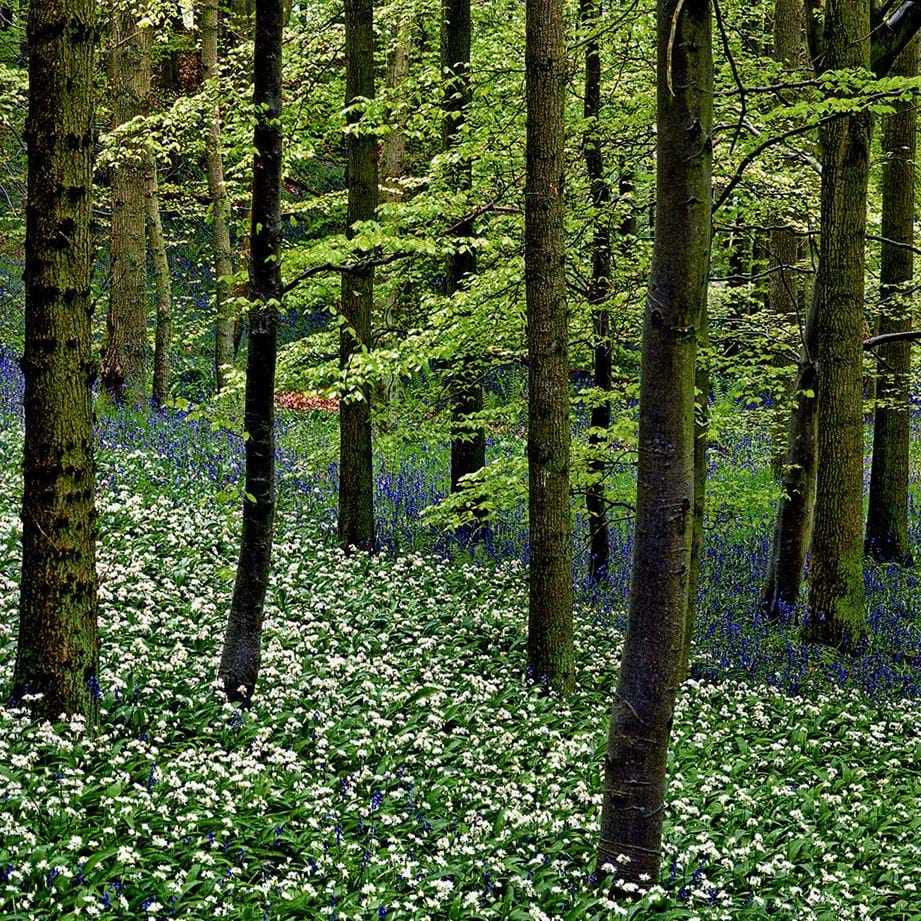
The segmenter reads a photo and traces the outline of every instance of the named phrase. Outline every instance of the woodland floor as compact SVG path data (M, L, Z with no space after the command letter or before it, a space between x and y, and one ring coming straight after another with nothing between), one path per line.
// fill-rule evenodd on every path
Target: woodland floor
M618 666L629 531L616 532L618 562L606 593L592 595L578 579L578 688L567 702L538 694L523 681L526 588L520 520L512 515L475 554L450 547L412 519L436 474L421 472L425 451L382 464L379 497L385 553L346 559L333 547L334 480L325 459L299 449L332 423L316 414L282 423L278 533L257 702L245 715L219 701L213 678L232 581L237 539L239 440L188 418L110 419L100 423L101 718L95 734L79 723L34 727L19 710L0 709L0 917L6 920L91 917L145 919L542 919L665 918L921 919L921 708L918 701L918 603L915 576L868 575L876 643L846 663L798 648L793 631L759 624L751 617L752 574L761 563L770 492L744 444L715 453L716 510L693 679L682 689L672 744L662 884L633 904L609 902L590 884L608 706ZM17 597L21 434L16 373L10 364L0 376L0 681L6 684L13 662ZM765 506L745 518L737 508Z

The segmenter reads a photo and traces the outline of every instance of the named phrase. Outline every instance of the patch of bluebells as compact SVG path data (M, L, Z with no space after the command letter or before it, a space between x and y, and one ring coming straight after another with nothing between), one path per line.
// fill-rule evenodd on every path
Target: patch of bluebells
M745 518L721 515L719 508L709 516L691 674L704 681L720 681L728 675L801 693L816 685L858 689L872 695L921 697L921 600L915 575L867 566L869 640L848 660L828 656L827 651L799 643L794 624L769 624L757 615L760 585L769 554L770 509L755 509ZM398 457L376 454L376 525L379 548L388 553L433 552L448 559L469 558L490 566L516 559L527 566L529 554L525 503L484 525L475 535L447 532L421 519L422 511L447 496L447 447L418 442L407 444ZM160 410L147 415L118 411L100 419L96 429L101 450L115 458L129 451L161 457L163 463L148 473L150 490L174 495L178 487L197 491L204 480L217 491L242 488L244 443L240 435L178 410ZM276 467L280 502L297 521L335 541L338 469L335 462L318 471L309 469L297 447L309 422L283 413L277 419ZM588 577L587 522L582 501L574 501L574 581L581 614L601 628L622 627L628 597L633 546L632 521L611 522L611 556L606 580L595 586ZM770 447L763 428L726 436L711 454L711 477L728 481L727 491L747 478L762 475ZM12 423L22 418L22 373L12 351L0 348L0 418ZM921 547L921 498L914 487L910 494L910 540ZM126 468L118 461L105 465L105 489L115 488ZM507 440L487 439L488 459L493 460L515 449ZM912 412L912 430L921 441L921 407Z

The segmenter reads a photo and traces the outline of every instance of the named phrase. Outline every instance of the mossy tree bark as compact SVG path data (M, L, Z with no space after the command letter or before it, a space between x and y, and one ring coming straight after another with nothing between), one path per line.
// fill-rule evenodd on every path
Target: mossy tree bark
M693 530L695 371L698 327L707 295L711 225L712 67L710 3L706 0L660 0L657 11L657 214L670 217L657 223L643 339L635 544L628 623L618 685L614 693L604 769L603 809L596 870L613 865L620 880L655 882L659 873L667 756L686 619Z
M203 0L201 8L201 54L203 79L215 96L214 106L210 115L206 148L206 167L211 210L212 260L215 288L215 348L214 359L217 389L222 391L227 383L227 368L233 366L235 357L234 333L237 312L230 302L231 294L230 276L234 273L229 228L229 206L225 186L221 145L221 118L217 86L220 76L218 62L219 6L217 0Z
M599 26L600 4L595 0L580 0L581 23L585 34L585 73L583 115L587 123L582 145L593 209L592 265L589 295L593 320L593 385L604 394L604 399L592 406L589 441L592 454L589 461L589 484L585 494L589 534L589 573L592 583L606 579L609 561L609 531L604 479L606 466L602 453L611 419L612 359L609 316L607 306L610 295L611 277L611 238L608 212L611 200L611 190L605 174L599 127L601 95L601 64Z
M911 564L908 536L909 418L909 380L911 368L911 342L903 341L880 346L878 353L878 382L865 551L880 562ZM899 100L895 104L896 111L883 119L882 147L884 156L882 184L882 257L880 279L881 311L879 322L879 334L907 332L912 326L911 304L906 289L913 277L913 238L915 206L915 163L917 124L916 102ZM893 76L915 77L918 69L918 39L913 39L897 58L890 72Z
M95 716L98 682L97 584L95 562L95 537L92 382L95 376L91 326L92 206L94 42L96 33L95 0L31 0L28 19L29 85L27 126L28 176L26 219L24 398L25 423L22 561L18 639L12 691L15 700L27 693L43 695L31 705L36 716L55 720L60 714Z
M566 68L562 0L526 0L526 73L527 119L525 205L525 282L527 309L528 383L528 498L530 549L529 582L528 666L534 681L545 682L559 693L571 693L575 682L572 612L571 516L569 493L570 448L568 330L564 270L564 111Z
M805 641L849 648L866 633L863 563L863 372L865 237L871 118L867 111L854 111L821 125L822 173L819 264L816 278L817 322L818 471L810 575L809 609L802 633ZM872 71L884 77L895 58L921 25L921 4L902 3L885 23L872 24L870 0L826 4L820 36L814 28L810 42L817 71Z
M153 263L156 313L156 330L153 369L152 399L157 406L162 406L166 399L169 388L170 355L172 334L172 295L168 261L159 205L158 173L155 155L149 152L146 167L146 221L147 237Z
M280 204L282 176L282 45L284 14L282 0L256 0L254 87L255 124L251 238L252 246L250 288L253 301L249 321L245 407L246 459L241 546L231 607L218 674L229 699L247 704L251 701L259 671L262 622L271 560L275 498L274 475L274 393L278 318L282 295L281 256L283 233Z
M472 29L470 0L442 0L441 54L442 72L445 78L444 89L442 133L442 148L449 153L461 139L471 98L470 65ZM481 369L475 355L461 354L453 364L448 384L451 407L451 491L456 492L462 487L461 479L485 466L485 430L475 417L483 409L483 395L480 380ZM465 281L476 272L476 254L469 242L474 230L472 220L461 220L454 229L455 249L446 262L445 294L450 297L462 288ZM472 183L472 164L465 156L451 169L453 184L458 193L469 193Z
M368 267L342 273L341 294L342 327L340 333L339 367L344 376L344 392L340 403L339 542L343 549L373 550L375 545L371 411L371 389L365 382L353 387L348 381L354 357L371 346L371 319L374 291L374 268ZM347 121L354 127L347 137L348 216L347 235L353 236L356 223L374 219L378 204L378 140L368 128L360 108L361 100L371 100L375 96L373 6L372 0L345 0L346 45L346 91Z
M138 407L146 401L147 339L146 245L145 232L145 157L143 140L129 131L117 146L110 175L111 193L111 257L109 299L106 336L101 365L102 384L117 403ZM136 10L119 8L112 11L109 74L112 98L113 128L117 128L144 114L150 86L150 30L139 29Z

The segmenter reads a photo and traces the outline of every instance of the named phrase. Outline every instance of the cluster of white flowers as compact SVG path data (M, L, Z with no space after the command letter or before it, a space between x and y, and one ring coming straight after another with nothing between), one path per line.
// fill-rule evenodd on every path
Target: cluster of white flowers
M30 724L21 710L0 710L0 917L152 918L529 919L644 917L668 908L687 918L894 918L914 903L921 847L917 812L919 709L912 701L875 704L850 693L809 700L735 683L689 683L682 689L674 727L661 880L634 905L608 897L589 882L599 819L607 712L622 639L582 610L578 619L579 688L566 702L537 694L524 682L525 581L518 564L484 568L410 555L393 559L343 555L322 541L317 525L288 507L280 513L256 704L243 715L219 699L213 677L230 594L238 509L221 506L200 484L180 482L172 495L138 497L158 459L141 454L125 459L101 496L100 595L102 713L95 732L76 720L55 728ZM0 564L0 681L8 680L15 642L18 521L13 488L0 495L0 545L12 548Z

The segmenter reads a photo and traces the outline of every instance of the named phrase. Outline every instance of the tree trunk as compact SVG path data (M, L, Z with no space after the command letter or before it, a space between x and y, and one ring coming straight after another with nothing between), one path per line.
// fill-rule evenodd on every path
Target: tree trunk
M472 33L470 0L442 0L441 58L444 87L442 134L443 151L450 152L458 141L464 126L471 96L469 75ZM452 494L462 488L461 479L485 466L485 431L475 417L483 409L483 397L480 379L481 371L475 355L460 354L453 364L448 384L451 407L451 466L450 477ZM476 271L476 254L467 242L473 235L473 221L463 220L454 228L455 250L447 260L445 292L449 298L462 287L465 280ZM472 167L469 158L465 157L452 168L452 179L456 191L469 193L472 185Z
M789 328L798 326L800 301L798 280L795 268L800 259L801 245L792 228L783 223L789 219L789 214L781 213L775 223L779 225L770 231L769 254L769 268L773 271L768 280L768 303L770 314ZM776 0L773 25L773 57L792 76L798 74L803 63L804 45L804 22L805 8L802 0ZM773 414L772 443L772 470L775 480L782 481L784 474L784 465L787 449L786 439L793 374L788 374L783 392L775 395L776 403ZM787 371L787 361L781 354L777 359L781 370Z
M208 186L211 203L212 256L215 281L215 351L214 355L217 389L222 390L228 384L226 368L233 366L235 357L234 336L236 311L230 302L230 277L233 273L228 217L229 210L224 181L221 142L221 118L218 100L220 95L213 84L209 89L215 94L214 107L209 120L209 131L206 141L206 162ZM218 83L220 75L218 63L219 9L217 0L203 0L201 21L202 59L203 78L206 84Z
M370 347L374 281L374 268L342 273L341 306L344 322L340 332L340 369L346 377L340 408L339 540L343 549L356 548L369 551L374 549L373 472L371 418L371 388L364 384L353 390L347 380L353 356ZM347 118L350 125L359 125L347 137L348 212L347 235L352 237L355 223L375 218L378 201L378 140L364 123L363 115L350 107ZM346 0L346 106L351 107L359 99L373 99L375 95L373 9L372 0Z
M657 223L643 339L635 544L628 624L619 679L612 707L604 774L603 811L596 866L599 876L607 865L615 867L620 880L654 885L659 873L668 740L672 721L688 602L688 585L693 533L695 365L698 329L706 299L709 270L711 170L712 74L710 3L706 0L660 0L657 13L657 214L670 217Z
M562 0L526 0L526 71L527 117L525 209L525 283L527 310L529 523L530 534L528 666L532 678L566 695L575 685L572 612L571 516L569 496L570 435L568 338L564 269L564 112L566 71Z
M773 535L768 568L761 596L761 609L771 620L779 620L792 613L798 601L811 534L816 482L817 403L816 398L816 298L814 294L806 321L793 395L794 403L790 413L781 485L781 494Z
M851 644L865 633L862 524L863 454L863 370L865 233L871 116L865 110L828 121L819 129L822 149L821 238L817 278L817 325L818 471L810 575L809 612L803 628L806 641L838 646ZM832 70L870 69L870 5L868 0L855 0L847 4L827 5L824 20L824 68Z
M145 217L145 166L141 140L135 133L117 144L115 164L111 168L111 273L106 338L101 365L102 383L117 403L140 407L146 400L147 307ZM138 28L135 11L114 11L111 18L111 48L109 58L109 73L112 97L113 129L145 113L150 83L150 31Z
M150 153L147 160L146 177L146 225L148 242L151 253L154 272L156 312L156 332L154 358L152 398L156 406L162 406L168 394L172 327L172 304L169 268L160 214L157 167L154 153Z
M12 694L17 701L25 694L42 694L31 703L33 715L54 720L62 714L82 714L93 720L99 691L95 535L92 383L95 376L91 321L93 110L95 3L91 0L31 0L28 19L29 85L27 126L28 178L26 217L24 400L25 421L22 561L18 639Z
M271 557L275 500L274 477L274 386L279 308L283 292L281 278L282 226L280 208L282 173L282 136L281 132L283 0L256 0L254 75L254 105L257 117L254 135L254 165L253 169L251 293L253 301L249 323L245 408L246 454L242 539L231 608L218 672L228 699L247 704L251 701L259 671L261 630Z
M592 406L589 437L590 457L588 466L589 484L586 490L586 507L589 535L589 573L592 583L603 581L607 575L609 559L609 532L604 480L606 465L602 454L611 417L610 392L612 388L612 354L607 303L610 296L611 246L608 212L611 199L610 187L605 176L598 121L600 115L601 67L599 29L599 3L595 0L580 0L581 23L585 36L585 77L583 115L587 124L582 144L593 209L592 268L589 296L593 320L593 384L605 394L603 401Z
M881 562L911 564L908 537L909 415L909 381L911 366L911 343L906 341L881 346L878 351L877 397L865 551ZM913 277L914 186L917 121L915 100L895 102L896 112L883 119L882 147L884 156L883 174L882 237L892 243L883 242L880 282L881 307L879 334L907 332L912 326L911 305L906 289ZM892 67L893 76L915 77L918 69L918 42L916 38L906 46Z

